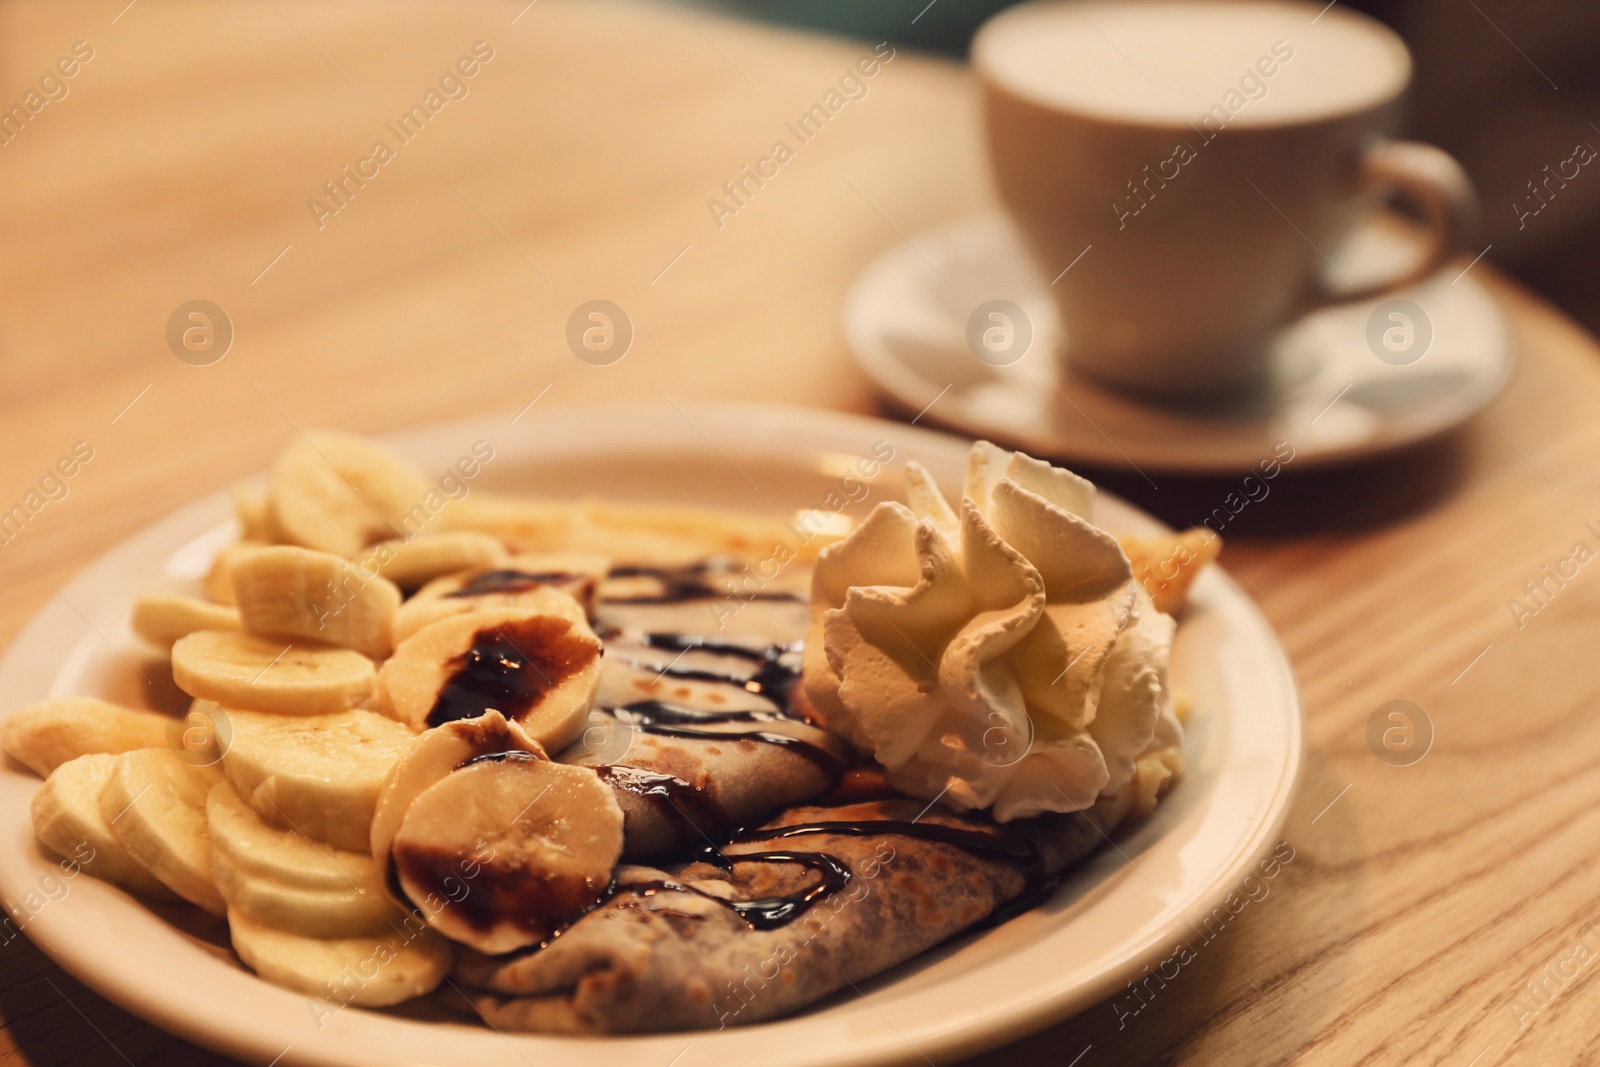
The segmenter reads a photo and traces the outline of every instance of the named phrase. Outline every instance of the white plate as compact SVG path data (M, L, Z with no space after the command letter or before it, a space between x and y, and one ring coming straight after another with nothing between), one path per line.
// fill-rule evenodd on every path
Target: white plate
M1120 468L1206 473L1250 471L1283 440L1294 446L1296 469L1369 456L1426 440L1474 417L1506 386L1514 361L1509 331L1494 299L1457 265L1401 292L1310 313L1285 329L1276 342L1270 379L1257 395L1232 403L1179 408L1144 402L1063 370L1056 352L1065 347L1070 365L1070 336L1012 226L999 214L984 214L943 226L887 251L855 280L844 305L844 333L856 361L898 407L929 422L1047 456ZM968 319L981 304L999 298L1019 306L1031 326L1031 343L1014 362L997 367L976 358L967 341ZM1381 222L1362 228L1340 253L1343 272L1354 281L1391 275L1416 252L1401 230ZM1432 342L1393 359L1422 353L1403 366L1380 359L1368 334L1375 317L1380 346L1391 300L1408 300L1418 346L1426 322ZM1073 284L1068 271L1055 284Z
M1231 579L1214 568L1201 576L1179 631L1172 667L1175 683L1195 698L1187 748L1190 771L1152 818L1083 865L1048 904L986 933L952 944L798 1017L746 1028L595 1041L497 1033L469 1021L425 1021L351 1008L319 1021L306 998L257 980L223 951L181 931L136 899L84 875L21 924L39 946L84 983L125 1008L193 1041L258 1063L391 1067L399 1064L570 1067L598 1062L663 1067L692 1045L681 1065L858 1065L900 1063L973 1052L1023 1035L1101 1000L1169 951L1176 933L1218 902L1278 838L1302 760L1302 715L1289 665L1269 626ZM512 427L503 421L454 424L397 438L393 444L431 470L442 470L481 438L496 449L476 487L732 506L775 513L829 506L828 493L875 442L886 441L896 454L855 512L901 491L900 463L917 458L948 488L960 487L967 446L954 439L905 425L822 412L762 406L658 407L536 415ZM227 493L218 493L180 511L128 540L78 576L28 624L0 664L0 692L7 708L67 692L126 696L140 686L122 652L137 663L140 655L124 621L137 594L192 583L215 548L233 535ZM13 914L55 866L35 846L27 808L39 781L10 763L0 773L0 890ZM1101 497L1100 520L1111 529L1151 532L1156 522L1115 498Z

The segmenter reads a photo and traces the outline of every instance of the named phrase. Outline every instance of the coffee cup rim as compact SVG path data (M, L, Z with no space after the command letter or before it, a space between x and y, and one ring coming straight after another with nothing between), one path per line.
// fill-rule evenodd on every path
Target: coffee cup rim
M1262 118L1244 111L1234 119L1239 128L1261 130L1298 128L1377 111L1398 101L1409 87L1415 69L1410 49L1396 31L1379 20L1360 12L1296 0L1128 0L1152 7L1223 7L1256 10L1272 7L1301 11L1320 20L1325 18L1360 27L1380 39L1397 60L1395 80L1369 95L1336 105L1314 108L1288 118ZM1045 8L1081 7L1075 0L1028 0L1002 10L983 23L972 40L969 59L975 74L984 86L1041 109L1104 125L1156 130L1182 130L1187 124L1183 119L1121 113L1093 105L1050 98L1009 79L990 54L993 40L1001 24L1023 17L1027 11Z

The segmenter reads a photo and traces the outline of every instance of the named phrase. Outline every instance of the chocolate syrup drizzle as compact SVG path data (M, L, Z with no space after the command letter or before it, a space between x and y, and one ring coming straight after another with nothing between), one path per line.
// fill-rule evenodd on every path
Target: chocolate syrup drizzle
M896 835L959 848L977 857L1012 864L1026 876L1022 893L961 933L965 934L1003 922L1042 903L1058 887L1062 874L1047 875L1042 852L1032 840L1004 829L978 830L927 822L885 819L881 820L830 821L736 831L727 839L730 844L824 835L871 837ZM671 878L620 885L615 879L591 905L553 932L551 938L510 955L521 956L547 947L584 915L623 895L649 897L661 892L686 892L712 900L738 914L755 931L782 928L800 918L814 903L849 886L855 872L839 858L826 852L772 851L731 855L712 844L700 848L694 859L729 872L740 863L791 863L808 867L821 875L817 882L789 895L732 902ZM601 768L613 771L628 768Z
M825 748L788 734L765 729L729 730L715 727L807 720L791 711L791 696L802 672L791 663L800 643L775 643L763 648L710 640L698 635L630 630L597 626L607 641L621 640L679 654L693 651L751 662L752 672L744 676L702 668L657 665L625 658L622 663L674 679L732 687L770 699L775 710L703 711L659 700L645 700L601 709L642 732L679 738L749 741L781 747L810 761L831 781L838 781L846 768ZM1034 906L1053 888L1037 844L1011 831L970 829L929 822L894 820L824 821L783 827L734 829L712 795L675 776L622 765L596 767L598 775L614 788L648 799L666 816L688 824L700 839L731 844L764 841L783 842L815 835L870 836L898 835L961 849L974 856L1016 866L1027 878L1024 893L991 916L993 922ZM659 892L690 892L719 902L757 930L775 930L800 918L816 902L847 887L854 874L841 858L825 852L781 850L729 855L713 843L699 849L696 859L728 872L741 863L799 864L817 873L817 881L790 895L732 902L671 879L619 885L615 880L581 913L556 930L549 939L518 954L544 948L584 914L623 894L649 896ZM666 604L734 595L742 599L800 600L791 593L733 593L712 583L711 577L738 573L727 566L711 562L681 568L617 567L609 571L612 578L655 578L663 587L656 595L604 598L611 605ZM560 579L557 575L525 575L513 571L482 574L457 595L516 590L515 582ZM520 754L497 754L477 759L520 758Z
M536 706L549 691L593 662L602 653L590 637L573 634L568 620L546 616L535 617L486 626L475 634L471 647L451 661L451 672L439 692L425 722L432 728L460 719L475 718L493 708L510 718L518 718Z
M976 830L917 821L891 820L829 821L740 831L732 836L730 843L781 840L812 835L871 836L895 834L957 847L977 857L1009 863L1027 869L1039 867L1042 861L1040 850L1035 843L1024 837L1002 830Z
M454 592L445 594L446 598L469 598L482 595L506 593L513 594L528 592L544 586L565 583L579 577L569 572L531 572L512 569L496 569L475 575Z
M595 768L600 777L614 788L648 800L660 811L695 830L699 836L714 837L724 835L728 829L727 815L712 795L675 776L623 765L609 765Z
M643 700L621 705L601 705L599 709L642 733L708 741L753 742L778 746L807 760L831 782L845 769L829 750L799 737L772 730L733 730L708 728L737 723L757 724L790 721L814 725L789 710L790 697L801 676L798 667L784 661L784 655L798 652L798 644L778 643L762 648L710 640L698 635L615 629L605 631L606 638L682 654L691 650L746 661L756 665L747 676L704 669L658 665L614 655L623 664L659 676L731 687L765 697L775 705L775 710L704 711L657 700ZM600 773L617 788L649 800L665 819L685 825L694 832L692 840L724 833L730 828L728 817L712 794L672 775L623 766L599 767Z
M784 712L751 710L704 712L661 701L647 700L619 706L611 711L616 718L646 733L679 738L749 740L780 747L806 759L819 769L830 782L838 778L845 768L830 752L820 746L788 734L764 730L731 731L702 729L693 724L712 725L735 723L756 723L800 720Z
M802 672L782 660L785 655L800 652L800 642L775 643L761 649L731 643L712 641L696 635L651 632L639 635L640 642L652 648L678 652L701 651L712 655L745 659L757 664L751 673L741 678L713 671L668 666L660 672L667 677L718 683L736 683L745 691L765 696L787 711L791 694ZM635 660L623 660L630 665L655 670L655 666Z
M819 873L822 877L813 885L791 895L740 901L721 901L755 929L768 930L784 926L798 918L817 900L846 888L854 876L852 870L835 856L825 853L778 851L744 855L728 856L715 849L707 848L701 859L731 873L735 864L754 862L799 864Z

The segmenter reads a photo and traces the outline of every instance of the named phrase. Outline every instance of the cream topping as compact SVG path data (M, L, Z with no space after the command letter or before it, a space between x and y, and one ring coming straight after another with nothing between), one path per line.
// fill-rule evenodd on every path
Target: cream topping
M810 628L805 647L806 692L830 727L876 757L897 789L959 809L992 808L997 820L1083 809L1129 783L1140 755L1181 740L1166 679L1174 620L1151 607L1115 538L1093 524L1093 484L1067 471L980 441L971 452L960 509L952 508L920 465L907 464L907 504L882 502L849 537L823 551L813 577Z

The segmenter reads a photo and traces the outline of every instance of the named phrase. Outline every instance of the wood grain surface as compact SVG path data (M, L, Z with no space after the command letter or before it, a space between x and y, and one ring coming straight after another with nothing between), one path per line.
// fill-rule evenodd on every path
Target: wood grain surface
M102 1L0 7L0 103L20 102L81 40L94 54L0 150L0 427L0 511L21 500L79 440L95 456L0 552L0 639L8 640L63 582L101 552L172 508L262 467L297 425L386 432L456 416L616 401L772 400L866 412L873 395L842 349L838 308L849 279L883 248L988 203L971 80L960 66L899 51L826 127L720 227L705 204L874 47L737 23L666 3L179 3ZM1489 1064L1594 1062L1600 935L1588 932L1600 886L1599 718L1600 566L1584 568L1518 621L1507 604L1600 526L1600 367L1594 340L1478 263L1513 320L1522 363L1509 391L1456 435L1376 464L1316 475L1290 470L1229 529L1224 565L1247 582L1293 657L1309 717L1309 770L1285 834L1296 855L1271 886L1132 1014L1127 995L974 1063ZM20 938L0 948L0 1065L221 1063L103 1002ZM628 358L607 368L575 360L563 338L573 308L597 297L622 305L637 330ZM1231 483L1087 472L1174 523L1206 515ZM236 331L228 356L210 367L181 363L164 338L173 309L196 298L222 306ZM1410 767L1382 761L1368 742L1368 720L1389 700L1413 701L1434 731L1431 750ZM385 131L481 40L493 54L406 144ZM387 139L395 155L320 224L306 202Z

